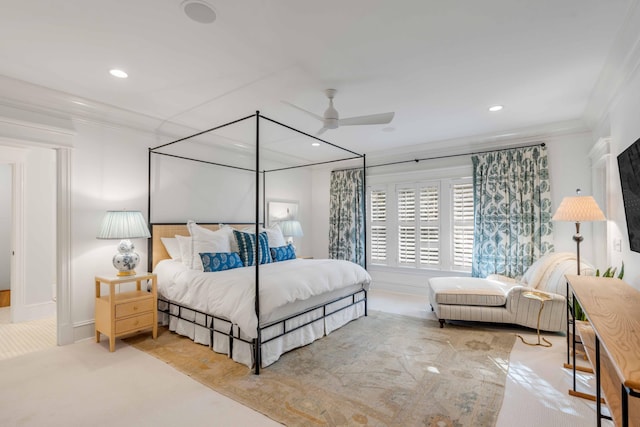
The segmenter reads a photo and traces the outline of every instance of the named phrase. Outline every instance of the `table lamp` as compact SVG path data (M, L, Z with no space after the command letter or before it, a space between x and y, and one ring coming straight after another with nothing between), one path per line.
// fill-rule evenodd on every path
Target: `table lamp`
M605 221L605 216L592 196L580 196L580 189L576 189L576 196L568 197L563 198L551 221L562 221L575 222L576 232L572 239L576 241L577 255L577 275L580 275L580 243L584 240L580 233L580 222Z
M140 260L139 256L134 250L134 244L128 239L143 238L150 238L151 236L145 220L140 211L107 211L102 221L97 239L122 239L118 245L118 251L113 258L113 265L118 271L117 276L126 276L135 275L135 269Z
M293 237L303 237L303 231L300 222L296 220L287 220L279 223L281 229L283 234L283 236L287 238L287 244L293 244Z

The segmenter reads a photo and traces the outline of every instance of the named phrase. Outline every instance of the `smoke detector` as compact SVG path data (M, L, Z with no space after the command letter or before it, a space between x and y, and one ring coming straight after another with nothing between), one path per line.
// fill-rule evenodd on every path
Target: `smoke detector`
M186 0L182 2L182 7L187 17L194 21L199 23L208 24L213 23L216 19L217 15L214 9L207 3L201 0Z

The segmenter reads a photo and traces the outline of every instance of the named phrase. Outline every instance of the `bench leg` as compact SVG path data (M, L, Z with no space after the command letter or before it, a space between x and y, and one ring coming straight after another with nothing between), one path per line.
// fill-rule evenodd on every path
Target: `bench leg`
M443 328L445 323L445 320L443 319L439 319L440 327L441 328Z

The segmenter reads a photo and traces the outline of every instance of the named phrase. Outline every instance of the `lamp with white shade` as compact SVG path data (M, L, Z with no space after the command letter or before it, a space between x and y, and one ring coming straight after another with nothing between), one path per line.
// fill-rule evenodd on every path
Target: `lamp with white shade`
M151 236L145 219L140 211L123 211L107 211L102 221L97 237L99 239L122 239L118 245L118 253L113 256L113 265L118 271L117 276L126 276L135 275L135 269L139 263L140 259L139 255L134 250L136 246L128 239L143 238L150 238Z
M303 231L300 222L296 220L286 220L279 223L279 225L282 231L283 236L287 238L287 244L293 244L293 237L303 237Z
M603 221L607 219L592 196L580 196L580 189L576 189L576 196L569 197L565 197L552 218L553 221L560 221L575 222L576 228L576 233L573 237L573 240L576 241L577 253L577 274L580 275L580 244L583 240L583 236L580 233L580 223L584 222Z

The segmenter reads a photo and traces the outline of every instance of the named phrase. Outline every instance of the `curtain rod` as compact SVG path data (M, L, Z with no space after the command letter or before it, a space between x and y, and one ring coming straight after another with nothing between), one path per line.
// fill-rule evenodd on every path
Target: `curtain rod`
M474 152L456 154L439 156L424 158L415 158L417 159L399 161L367 166L367 168L371 168L378 167L387 166L406 163L417 163L421 161L440 159L463 156L468 156L472 155L483 154L500 151L505 151L520 148L525 148L538 146L545 147L546 144L543 142L529 145L517 146L508 148L489 150Z

